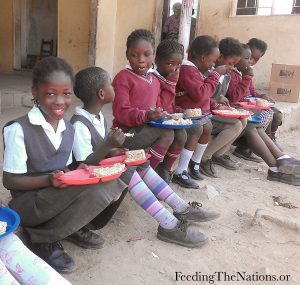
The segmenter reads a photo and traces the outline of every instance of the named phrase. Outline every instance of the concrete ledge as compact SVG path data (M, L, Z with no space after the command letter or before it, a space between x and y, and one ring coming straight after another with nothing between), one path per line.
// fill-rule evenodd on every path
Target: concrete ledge
M279 133L286 132L294 129L298 129L300 125L300 103L290 103L280 102L276 102L275 107L279 109L283 114L283 124L278 130Z

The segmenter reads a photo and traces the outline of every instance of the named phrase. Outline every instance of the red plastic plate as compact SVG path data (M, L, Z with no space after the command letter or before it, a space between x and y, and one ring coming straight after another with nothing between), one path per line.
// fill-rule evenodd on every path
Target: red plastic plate
M101 166L107 166L112 165L116 163L124 163L128 166L136 166L145 163L151 156L150 154L146 154L146 159L142 160L140 160L128 162L125 161L126 157L125 155L122 155L109 158L102 160L100 163Z
M238 105L242 106L244 108L249 109L264 110L270 109L274 104L273 103L269 103L268 105L263 107L259 106L256 106L255 102L239 102Z

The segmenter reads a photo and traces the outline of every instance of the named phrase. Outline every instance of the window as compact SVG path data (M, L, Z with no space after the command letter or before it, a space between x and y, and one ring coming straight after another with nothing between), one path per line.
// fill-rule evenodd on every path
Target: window
M300 13L300 0L237 0L236 15L276 15L293 14Z

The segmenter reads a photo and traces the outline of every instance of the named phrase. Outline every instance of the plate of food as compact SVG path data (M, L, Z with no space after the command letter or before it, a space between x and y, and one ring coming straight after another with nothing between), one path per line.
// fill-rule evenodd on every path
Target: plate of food
M68 172L59 177L65 184L70 185L83 185L96 184L96 183L109 181L118 178L126 169L125 164L121 163L115 163L107 166L90 166L85 169L77 169L73 171Z
M240 102L237 104L244 108L248 109L265 110L269 109L275 104L263 99L258 99L254 101L242 102Z
M146 154L144 150L140 150L126 151L124 155L117 156L105 159L100 162L100 165L103 166L111 165L115 163L124 163L128 166L134 166L142 164L148 160L151 156L150 154Z
M231 108L232 109L218 110L212 110L212 112L214 115L231 118L247 118L254 114L252 112L245 110L241 109L237 109Z
M0 206L0 238L4 237L11 233L12 232L17 229L20 223L20 218L18 214L13 210L9 208Z
M180 118L182 119L175 120L169 118L158 121L152 121L148 122L149 125L155 127L170 129L179 129L190 128L194 125L198 124L199 123L195 120L187 119Z

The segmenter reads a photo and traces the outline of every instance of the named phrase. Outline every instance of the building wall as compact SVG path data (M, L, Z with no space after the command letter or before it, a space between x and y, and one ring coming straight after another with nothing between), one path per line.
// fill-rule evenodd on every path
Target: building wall
M297 49L300 45L300 15L287 15L265 16L231 16L232 6L232 0L220 0L216 1L206 0L201 0L200 12L197 30L197 35L202 35L206 34L215 36L221 39L227 36L234 37L245 43L252 37L260 38L268 43L268 49L264 57L256 64L254 69L255 73L255 83L258 88L267 88L269 82L272 63L276 63L295 64L300 65L300 54Z
M11 0L10 1L4 0L0 0L0 72L8 73L12 71L13 67L13 1Z
M66 58L73 67L75 72L87 66L88 64L88 55L89 33L89 27L90 1L82 0L59 0L58 3L58 56L61 57Z

